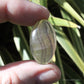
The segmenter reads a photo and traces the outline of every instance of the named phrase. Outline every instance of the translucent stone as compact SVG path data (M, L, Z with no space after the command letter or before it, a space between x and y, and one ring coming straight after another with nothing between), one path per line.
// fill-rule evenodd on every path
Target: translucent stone
M30 46L31 52L34 58L37 62L41 64L45 64L49 63L53 55L54 53L55 55L56 43L56 38L54 30L51 24L46 20L41 20L41 21L37 23L34 27L33 31L31 32L30 39Z

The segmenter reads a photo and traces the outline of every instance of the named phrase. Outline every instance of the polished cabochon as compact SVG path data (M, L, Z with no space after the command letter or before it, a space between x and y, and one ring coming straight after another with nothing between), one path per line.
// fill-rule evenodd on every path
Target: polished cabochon
M33 56L36 61L41 64L45 64L49 63L53 55L54 53L55 55L56 43L56 37L54 29L50 23L49 24L48 20L42 20L38 22L37 22L32 31L30 37L30 49Z

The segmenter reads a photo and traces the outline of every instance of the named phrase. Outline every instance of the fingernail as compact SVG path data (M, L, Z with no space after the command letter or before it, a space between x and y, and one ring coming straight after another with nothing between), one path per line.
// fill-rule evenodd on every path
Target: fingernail
M54 71L55 70L51 70L44 72L38 76L38 78L40 81L44 81L51 80L54 78L55 78L56 74Z

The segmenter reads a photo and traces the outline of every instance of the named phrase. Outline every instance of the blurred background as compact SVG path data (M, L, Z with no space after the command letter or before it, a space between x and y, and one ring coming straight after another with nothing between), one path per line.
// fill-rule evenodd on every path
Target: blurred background
M53 84L84 84L84 35L84 0L29 0L37 4L45 6L50 12L50 16L48 20L52 25L55 31L56 35L57 42L55 56L52 60L60 69L62 74L61 75L61 79L57 82ZM31 27L33 26L23 26L17 25L7 22L5 23L1 23L0 26L0 66L2 66L9 63L22 60L33 60L33 58L30 51L30 45L29 47L30 41L29 43L30 35L30 34L33 28Z

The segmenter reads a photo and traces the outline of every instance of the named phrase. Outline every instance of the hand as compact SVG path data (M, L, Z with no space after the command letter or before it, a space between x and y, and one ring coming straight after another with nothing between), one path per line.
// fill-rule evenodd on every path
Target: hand
M55 82L60 79L60 71L57 66L51 64L45 65L41 65L33 61L19 61L21 62L17 62L6 65L2 67L0 67L0 84L53 84L51 83Z
M56 65L51 64L43 65L39 64L34 61L21 61L13 63L3 66L0 67L0 84L52 84L54 82L59 80L61 75L61 73L59 69ZM35 24L38 20L45 19L47 19L49 17L49 13L47 9L41 6L35 4L31 2L24 0L0 0L0 23L8 21L14 23L14 24L18 24L28 26L26 25L31 25Z
M47 19L49 17L49 13L47 9L42 6L34 4L34 3L24 0L0 0L0 23L4 22L9 21L13 23L28 26L26 25L31 25L35 24L38 20L45 19Z

